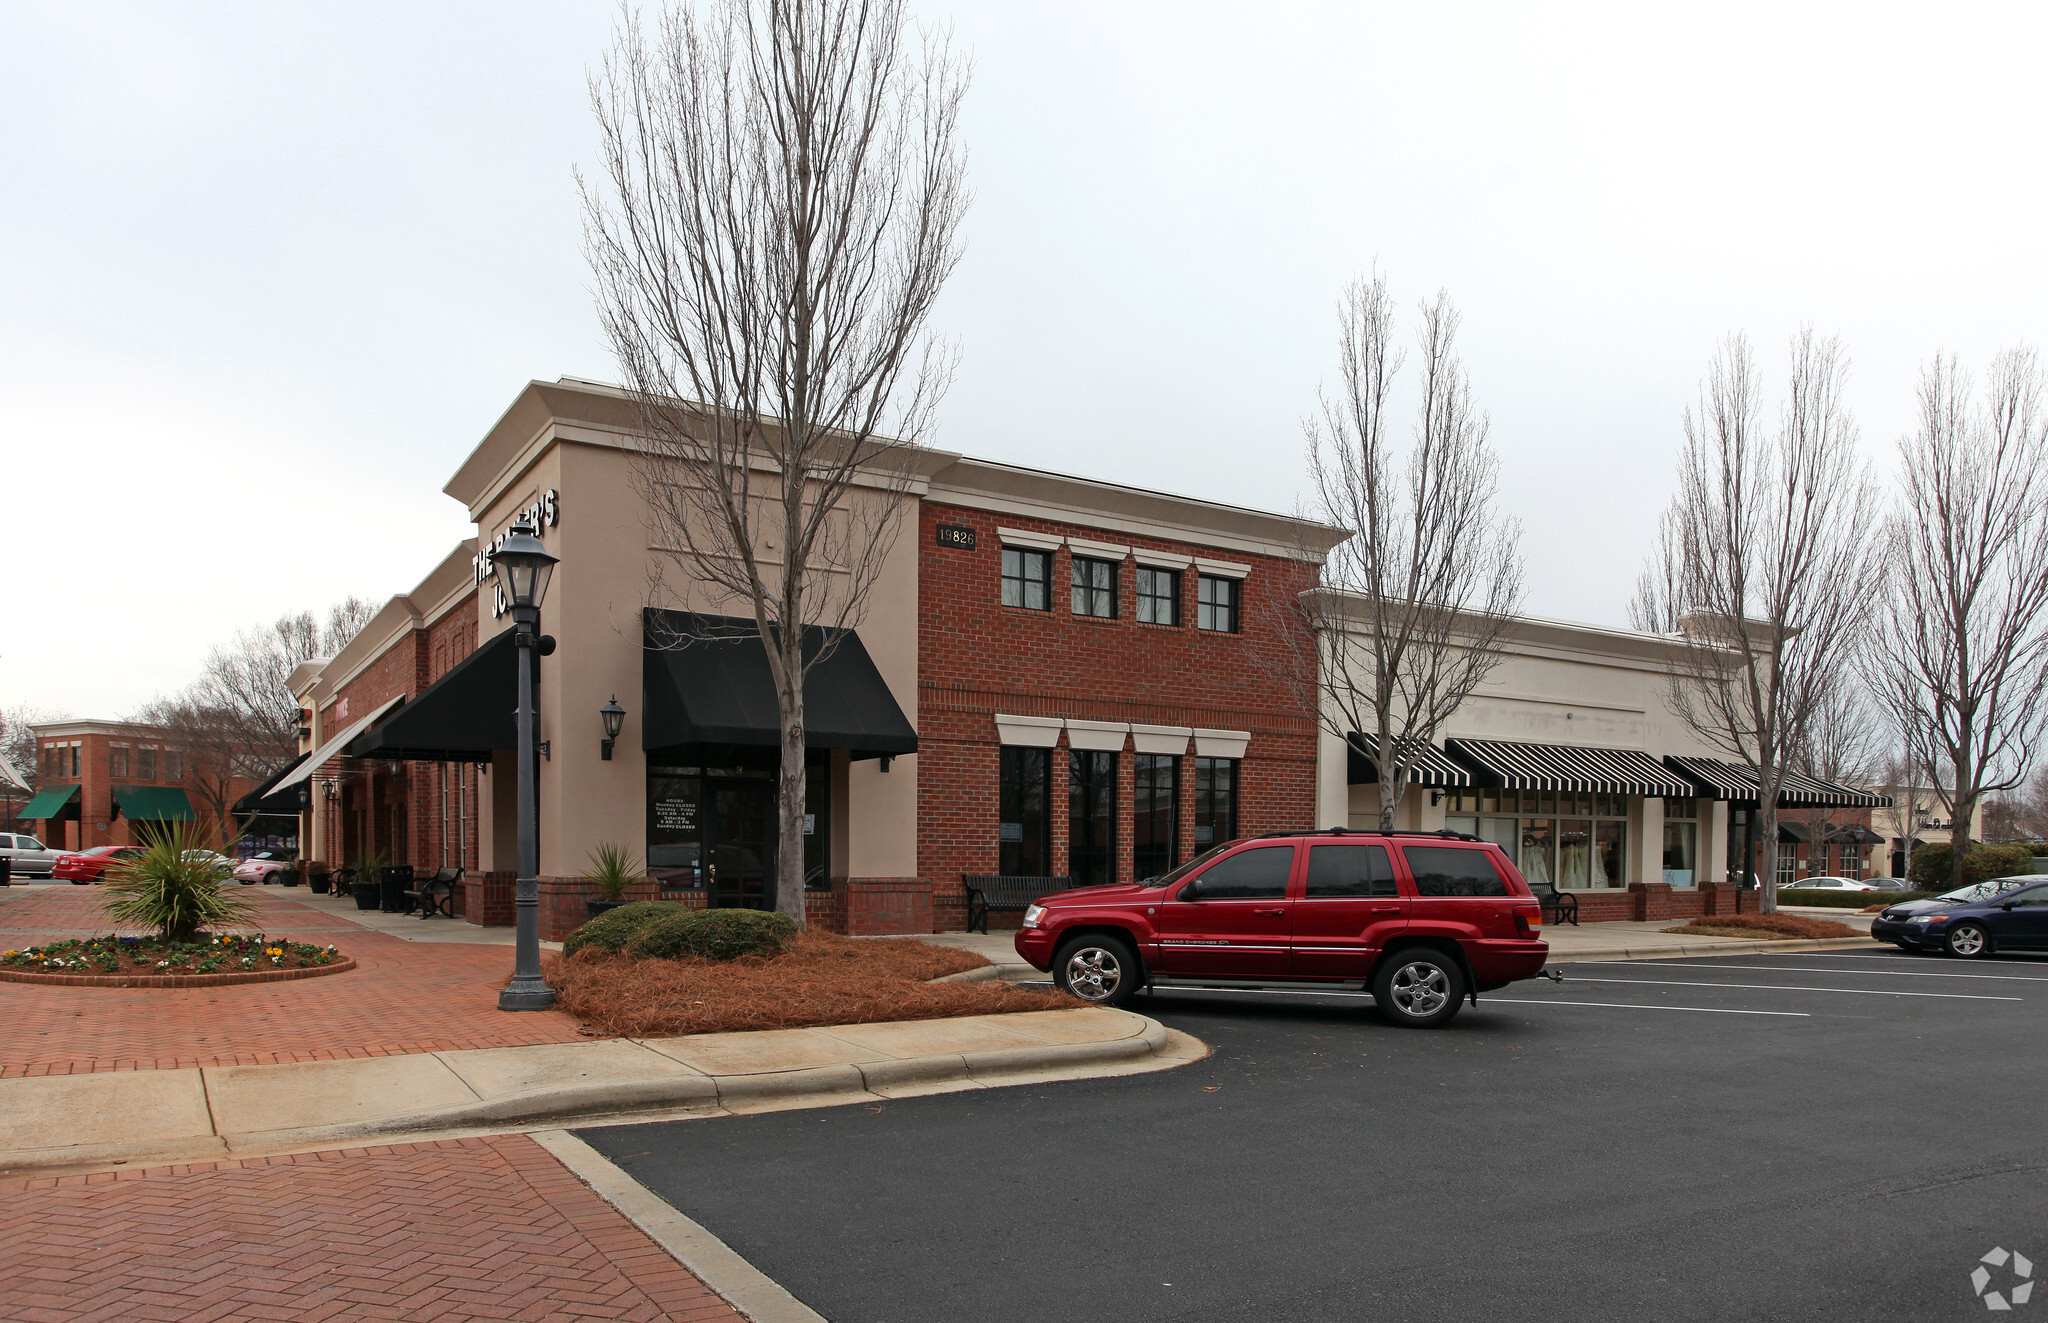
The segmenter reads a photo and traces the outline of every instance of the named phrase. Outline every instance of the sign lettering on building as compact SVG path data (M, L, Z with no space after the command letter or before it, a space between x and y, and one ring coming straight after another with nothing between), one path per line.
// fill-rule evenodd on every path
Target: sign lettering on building
M973 527L940 523L936 528L936 546L972 550L976 548L976 531Z
M536 537L545 542L547 530L559 525L559 495L557 489L550 489L538 495L532 503L516 512L507 522L506 527L472 558L474 581L479 586L492 579L494 556L510 536L511 525L524 522L534 527ZM501 617L509 607L500 590L493 586L493 618Z

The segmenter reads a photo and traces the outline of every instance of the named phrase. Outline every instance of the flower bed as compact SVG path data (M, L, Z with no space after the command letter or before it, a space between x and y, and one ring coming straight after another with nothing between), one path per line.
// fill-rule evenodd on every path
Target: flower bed
M257 934L199 935L187 942L166 941L156 936L109 936L70 940L0 952L0 972L73 976L134 976L167 977L246 974L321 969L350 962L333 946L320 946Z
M1700 935L1769 940L1787 940L1844 938L1864 935L1838 921L1783 914L1765 915L1724 915L1701 918L1687 924L1665 929L1664 933L1691 936Z
M558 992L556 1008L580 1018L601 1033L624 1036L657 1036L935 1018L1076 1007L1083 1004L1063 993L1022 988L999 980L930 982L934 978L983 966L989 962L970 952L907 939L852 939L814 930L798 935L779 954L728 959L642 957L590 948L545 960L546 979Z

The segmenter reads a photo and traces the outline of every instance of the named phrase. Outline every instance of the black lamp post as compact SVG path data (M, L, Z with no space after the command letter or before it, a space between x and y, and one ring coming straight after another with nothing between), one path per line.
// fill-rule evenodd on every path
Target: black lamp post
M529 523L514 523L507 539L492 557L492 572L513 616L518 663L517 696L517 826L518 872L515 888L516 946L514 979L500 994L499 1009L511 1011L546 1009L556 997L541 975L538 929L536 753L534 700L540 606L558 558L545 549Z
M615 694L600 711L605 735L601 745L601 760L611 760L615 743L621 731L626 709L619 705Z

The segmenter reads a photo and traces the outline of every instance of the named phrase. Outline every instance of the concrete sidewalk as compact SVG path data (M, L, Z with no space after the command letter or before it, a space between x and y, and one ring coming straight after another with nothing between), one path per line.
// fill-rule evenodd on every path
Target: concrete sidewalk
M715 1115L1167 1068L1206 1054L1200 1042L1139 1015L1106 1007L942 1019L647 1039L621 1039L282 1064L109 1071L0 1080L0 1176L123 1162L177 1162L331 1147L377 1136L497 1132L611 1115Z

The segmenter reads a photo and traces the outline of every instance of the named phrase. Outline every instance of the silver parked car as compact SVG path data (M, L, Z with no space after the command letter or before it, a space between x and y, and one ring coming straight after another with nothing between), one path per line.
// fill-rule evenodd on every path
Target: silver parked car
M66 852L48 849L37 837L23 834L0 833L0 855L10 859L11 872L18 876L34 876L49 878L55 862Z

